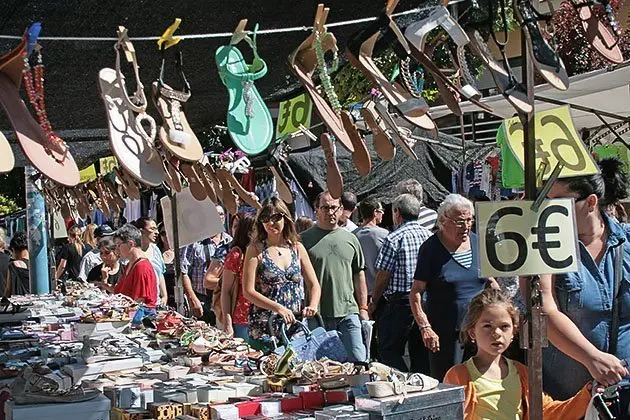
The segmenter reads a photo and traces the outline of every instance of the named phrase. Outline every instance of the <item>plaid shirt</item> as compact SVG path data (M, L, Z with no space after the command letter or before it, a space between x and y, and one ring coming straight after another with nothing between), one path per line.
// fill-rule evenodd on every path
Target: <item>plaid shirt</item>
M222 232L220 242L216 245L211 239L207 239L201 242L196 242L180 249L180 261L182 274L186 274L190 277L193 290L197 293L205 295L206 291L203 284L206 270L211 259L216 259L223 262L229 250L229 245L232 240L232 236Z
M394 231L386 237L380 250L375 265L375 269L390 272L390 281L384 295L387 295L398 292L406 293L411 290L420 247L425 240L429 238L432 234L430 230L424 227L417 221L407 221L402 224Z

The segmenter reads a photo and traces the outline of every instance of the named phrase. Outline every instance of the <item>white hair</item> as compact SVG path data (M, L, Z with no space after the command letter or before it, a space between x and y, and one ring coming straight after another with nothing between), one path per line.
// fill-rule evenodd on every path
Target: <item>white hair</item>
M463 196L459 194L448 194L439 206L437 210L438 216L438 227L442 227L441 224L441 220L449 214L450 214L455 210L468 210L474 216L474 205L470 200Z

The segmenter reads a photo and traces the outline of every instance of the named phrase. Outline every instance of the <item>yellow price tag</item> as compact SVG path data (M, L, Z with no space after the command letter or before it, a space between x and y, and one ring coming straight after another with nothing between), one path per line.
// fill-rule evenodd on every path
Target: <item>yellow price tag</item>
M307 128L310 127L312 104L310 97L306 94L303 94L291 99L280 103L278 116L278 120L276 128L276 137L280 137L287 134L298 132L300 124Z
M94 164L93 164L88 167L80 171L80 182L85 182L90 181L96 179L96 172Z
M579 137L573 125L568 105L553 109L536 113L534 118L535 122L536 150L536 167L540 168L541 163L546 163L542 179L546 180L554 169L557 163L561 162L564 166L559 177L569 177L599 173L599 169L592 157ZM524 133L522 123L518 117L505 120L505 128L509 146L520 165L524 168Z
M100 169L100 173L101 175L105 175L112 172L114 168L118 167L118 163L115 157L109 156L111 157L101 158L99 159Z

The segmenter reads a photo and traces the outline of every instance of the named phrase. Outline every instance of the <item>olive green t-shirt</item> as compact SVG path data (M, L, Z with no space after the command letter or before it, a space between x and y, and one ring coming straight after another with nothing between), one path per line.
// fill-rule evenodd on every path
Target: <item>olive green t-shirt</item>
M315 226L302 233L301 238L303 244L307 250L316 274L321 286L320 313L323 317L344 317L350 314L358 313L359 309L354 296L354 288L353 275L365 269L365 263L363 253L359 242L355 235L341 228L328 231Z

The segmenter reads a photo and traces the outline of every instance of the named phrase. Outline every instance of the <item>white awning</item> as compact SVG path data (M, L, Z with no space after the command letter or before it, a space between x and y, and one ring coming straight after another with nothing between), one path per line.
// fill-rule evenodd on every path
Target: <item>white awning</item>
M582 106L598 111L608 112L626 118L630 117L630 66L626 65L612 70L602 69L571 77L569 89L565 91L558 90L547 84L540 85L535 87L535 96ZM484 98L480 101L492 108L494 114L503 118L513 117L516 111L501 94ZM576 129L599 127L603 124L597 116L590 112L571 108L571 115ZM445 105L430 108L430 113L433 119L437 119L453 113ZM548 103L541 100L535 100L535 111L541 111L556 107L561 105ZM482 110L470 102L461 102L461 108L463 113L481 112ZM610 118L603 116L606 121L614 124L622 120Z

